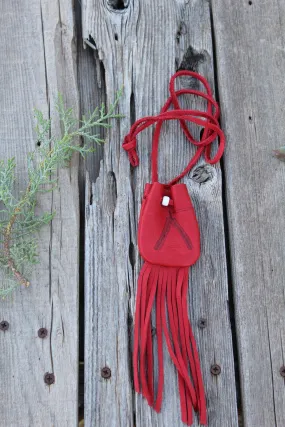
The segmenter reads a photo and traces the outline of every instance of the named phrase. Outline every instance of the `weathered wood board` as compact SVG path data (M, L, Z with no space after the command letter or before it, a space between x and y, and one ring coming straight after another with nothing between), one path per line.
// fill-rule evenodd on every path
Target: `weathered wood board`
M12 297L0 302L0 319L9 321L10 327L8 331L0 333L0 377L1 381L0 398L1 427L30 427L34 426L49 427L77 426L78 376L78 240L79 229L77 170L78 159L74 159L69 170L59 172L59 188L50 195L46 195L40 200L39 211L56 210L57 214L51 225L41 232L39 240L40 263L31 278L31 286L27 289L18 289ZM27 153L36 148L36 136L34 132L33 108L37 107L54 119L52 129L53 135L59 135L60 129L54 106L57 93L61 92L69 106L73 106L78 115L78 97L76 84L76 64L74 38L74 22L72 4L70 0L50 1L32 0L28 1L16 0L12 2L1 1L0 8L1 36L0 41L0 142L0 158L5 159L15 156L17 163L18 191L22 190L27 179L26 168ZM55 374L55 384L48 386L44 383L44 375L47 371ZM37 333L40 327L48 328L48 338L40 339Z
M284 78L285 60L285 3L278 1L234 1L216 0L212 3L217 57L219 90L223 121L228 141L225 160L227 207L229 218L232 276L234 294L244 421L245 427L280 427L285 425L285 399L284 380L279 372L284 363L285 323L284 288L285 267L284 260L285 247L284 242L285 219L284 210L285 176L285 165L272 157L271 150L284 144L285 102L285 82Z
M181 426L179 402L176 376L169 357L165 353L165 389L162 413L157 415L140 396L133 397L131 355L136 281L141 264L136 241L138 215L144 184L149 181L150 163L151 131L145 132L139 139L140 167L132 171L121 145L132 121L142 116L157 113L166 99L169 78L179 66L199 71L207 77L214 87L212 55L211 21L208 2L199 0L189 1L160 0L156 2L148 1L116 1L83 0L83 37L94 41L99 57L105 70L107 102L112 102L116 91L124 84L124 92L120 104L120 112L127 116L119 122L114 122L104 149L104 154L97 180L87 186L86 198L85 261L85 426L123 426ZM237 427L236 391L228 301L228 288L221 189L221 171L219 167L205 166L203 163L186 177L185 182L193 199L201 229L202 241L202 256L193 269L190 284L190 312L200 352L206 390L210 427ZM161 182L165 181L179 172L193 152L176 124L167 124L162 136L159 165ZM217 378L211 375L210 368L213 363L221 365L222 373ZM106 380L101 377L101 369L106 366L111 369L111 378ZM199 331L197 324L200 317L207 318L207 328ZM188 86L192 81L184 80L180 83Z

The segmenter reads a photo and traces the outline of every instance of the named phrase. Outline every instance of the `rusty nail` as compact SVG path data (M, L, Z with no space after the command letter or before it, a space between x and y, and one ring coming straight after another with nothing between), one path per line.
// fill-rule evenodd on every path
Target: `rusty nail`
M109 379L111 376L111 371L109 367L103 367L101 370L101 376L105 379Z
M38 337L44 339L42 338L46 338L48 334L48 332L46 328L40 328L38 331Z
M0 330L5 331L7 331L9 328L9 323L7 321L3 320L0 324Z
M285 378L285 366L283 366L279 369L281 370L279 371L281 376L284 378Z
M201 329L203 329L207 327L207 319L203 318L200 318L198 322L198 327Z
M48 385L54 384L55 382L55 377L53 373L45 373L44 378L44 382Z
M215 375L216 376L220 374L221 372L221 367L217 364L213 364L211 367L211 371L212 375Z

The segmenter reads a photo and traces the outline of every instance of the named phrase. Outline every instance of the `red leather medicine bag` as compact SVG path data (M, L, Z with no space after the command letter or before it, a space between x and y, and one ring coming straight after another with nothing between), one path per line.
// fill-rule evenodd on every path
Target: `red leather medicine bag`
M187 299L188 295L189 267L195 263L200 255L200 237L198 223L186 185L178 182L189 172L202 156L207 163L214 164L219 161L223 153L225 141L224 135L219 125L219 107L212 95L211 89L206 79L194 72L186 71L178 71L170 80L170 96L157 116L144 117L136 121L125 138L123 147L128 153L132 166L138 166L139 161L136 149L136 138L139 133L151 125L155 125L152 147L152 183L146 184L140 214L138 236L139 251L145 262L139 275L136 302L133 360L135 390L146 398L148 402L157 412L161 411L164 378L163 359L163 337L164 337L169 354L177 370L182 422L188 425L193 424L193 408L199 415L200 424L207 425L206 403L198 352L188 315ZM163 121L178 120L188 141L197 147L195 154L182 172L166 185L158 182L157 164L159 137ZM207 102L207 111L180 109L178 98L184 94L194 95L204 98ZM199 80L205 88L205 92L194 89L185 89L175 90L175 79L181 76ZM195 140L185 122L191 122L204 129L200 140ZM153 339L156 339L158 373L156 386L154 376L154 362ZM211 158L211 143L219 139L215 155ZM155 338L152 323L155 319ZM150 315L155 308L155 316Z

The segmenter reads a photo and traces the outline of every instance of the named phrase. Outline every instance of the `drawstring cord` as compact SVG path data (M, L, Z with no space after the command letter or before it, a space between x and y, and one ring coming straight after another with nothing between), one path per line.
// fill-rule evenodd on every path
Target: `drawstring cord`
M195 72L182 70L177 72L171 77L169 87L170 96L169 97L158 115L144 117L136 121L132 126L129 132L124 139L123 147L128 153L130 163L135 167L139 165L139 158L137 152L137 137L140 132L152 125L156 125L153 137L151 160L152 166L152 182L158 182L158 172L157 168L159 139L162 125L164 121L173 120L179 120L180 124L185 135L189 142L197 147L196 152L182 172L168 183L169 186L173 185L186 175L198 161L203 154L206 163L213 164L218 162L223 154L225 143L225 136L221 129L218 121L220 113L219 106L213 97L211 89L209 84L205 78ZM207 111L194 110L188 109L181 109L178 98L185 94L199 96L207 101ZM175 90L175 80L182 76L187 76L198 79L204 86L206 93L193 89L185 89ZM204 128L202 133L201 140L196 140L191 133L187 126L186 122L190 122L195 124ZM215 156L211 157L211 144L219 137L218 147Z

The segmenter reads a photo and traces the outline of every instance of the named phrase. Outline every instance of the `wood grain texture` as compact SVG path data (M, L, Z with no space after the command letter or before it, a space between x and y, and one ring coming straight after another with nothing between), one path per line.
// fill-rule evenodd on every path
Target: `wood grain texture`
M59 186L57 191L43 197L39 202L39 212L56 210L56 216L51 225L42 230L39 237L40 263L32 276L30 288L17 290L12 297L0 302L0 318L10 322L9 331L0 334L0 372L1 377L0 398L1 426L18 427L46 426L69 427L77 425L78 377L78 214L77 159L74 159L70 169L59 172ZM52 133L59 136L60 128L54 106L57 93L61 91L67 104L78 114L78 98L76 84L76 69L72 2L68 0L50 1L29 0L25 1L1 2L0 9L1 32L0 47L0 108L0 158L5 159L15 156L17 163L18 191L22 190L27 180L26 158L28 153L36 148L36 136L34 132L33 108L37 107L53 119ZM55 384L49 387L44 382L45 372L54 372ZM37 332L40 327L48 328L48 337L44 339L38 338Z
M165 391L161 414L156 414L141 397L133 394L131 356L135 295L137 279L141 264L136 241L138 216L143 187L149 181L151 129L139 137L140 167L131 171L126 153L122 152L121 143L130 126L130 120L158 112L166 99L169 78L179 66L199 71L209 79L213 88L212 44L209 5L207 1L160 0L155 3L150 1L117 1L83 0L83 38L94 38L99 57L105 69L107 100L112 101L115 91L124 84L124 93L120 103L120 111L126 115L125 119L115 123L109 134L99 175L95 182L87 186L86 200L85 305L85 422L87 427L147 426L181 426L176 374L169 357L165 352ZM210 427L233 427L238 425L237 417L232 342L228 308L227 277L221 189L221 172L219 167L206 166L202 163L184 179L194 203L201 229L202 243L202 253L199 262L193 267L190 282L190 313L200 352L206 390ZM166 124L162 135L159 162L160 178L162 182L177 174L182 168L193 151L184 138L177 124ZM210 372L212 363L218 363L222 369L220 377L213 377ZM101 369L106 366L111 369L111 378L107 381L101 377ZM207 318L207 328L199 331L197 324L200 317ZM187 86L195 84L192 80L184 79L181 84ZM196 105L193 100L184 105Z
M212 3L216 43L219 89L223 120L228 140L225 162L227 201L231 249L231 258L235 303L244 421L245 426L280 427L285 425L285 402L284 381L279 372L284 362L285 326L284 287L285 268L284 261L284 236L285 222L284 209L285 165L272 157L271 150L284 144L285 102L285 83L284 79L285 59L285 4L279 1L245 1L241 2L218 0Z

